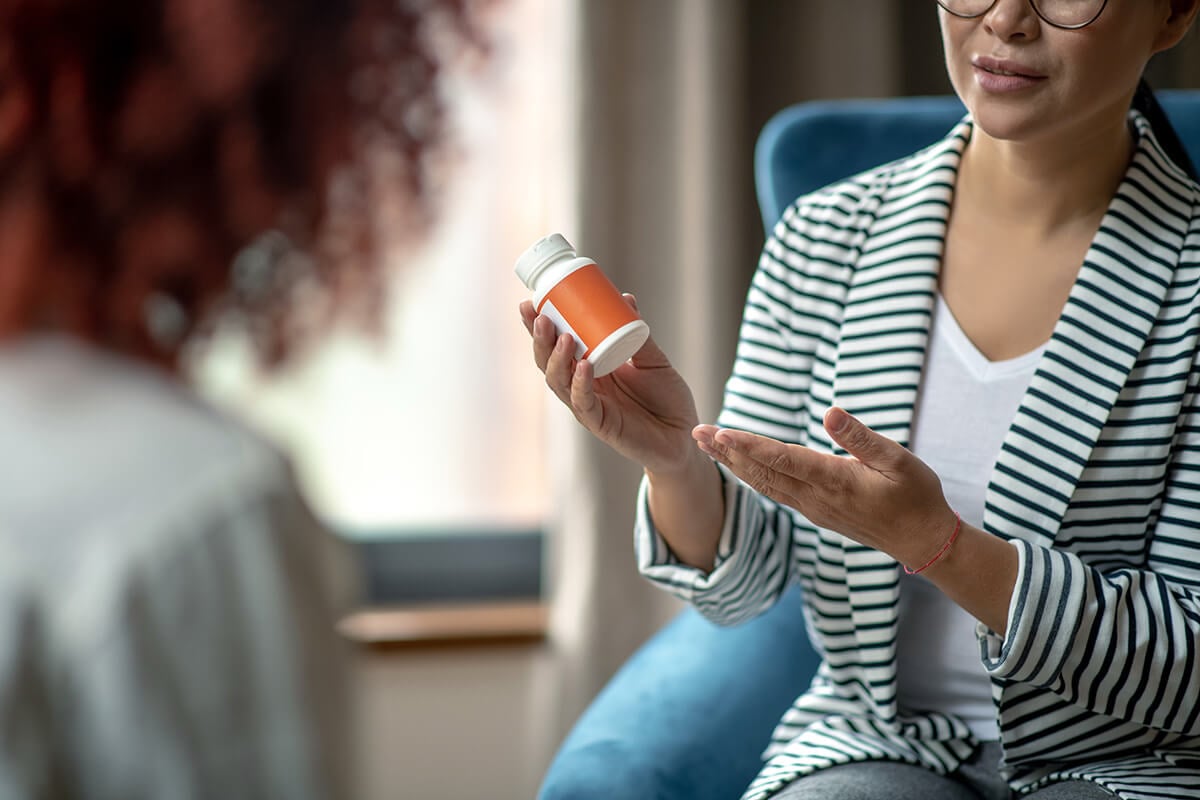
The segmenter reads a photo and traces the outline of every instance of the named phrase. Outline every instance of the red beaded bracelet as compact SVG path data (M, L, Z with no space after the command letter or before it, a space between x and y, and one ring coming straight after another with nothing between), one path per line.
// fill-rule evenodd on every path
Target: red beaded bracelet
M938 552L927 562L922 566L917 569L913 570L906 566L904 566L905 573L909 575L916 575L921 573L940 560L950 548L956 540L961 530L962 524L961 516L955 511L956 521L956 525L950 537Z

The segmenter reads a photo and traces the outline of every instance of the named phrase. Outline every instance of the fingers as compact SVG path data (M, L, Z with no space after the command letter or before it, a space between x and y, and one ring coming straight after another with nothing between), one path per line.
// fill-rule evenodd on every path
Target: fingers
M925 563L919 558L907 559L913 547L906 541L924 541L920 535L906 539L907 533L939 527L948 510L937 474L903 447L869 428L839 408L826 414L825 427L852 457L841 457L746 432L699 424L692 431L698 447L761 495L795 509L815 525L837 531L865 545L880 549L907 563Z
M544 374L546 384L561 402L568 406L579 420L588 428L598 425L603 408L594 393L594 367L588 361L576 361L576 342L570 334L557 334L553 324L549 319L537 313L530 301L523 301L519 308L522 321L531 336L535 363Z
M902 446L890 439L874 431L841 408L833 407L826 412L823 425L835 442L864 464L884 474L893 472L900 468L909 454Z
M557 335L551 320L538 314L529 301L520 303L520 314L524 325L531 336L535 362L544 374L547 385L560 400L569 407L583 425L592 430L596 430L602 419L602 405L594 392L594 366L589 362L575 360L576 343L569 334Z
M713 442L728 457L737 463L746 465L757 464L764 468L779 472L801 481L810 482L819 476L815 461L819 455L797 445L789 445L774 439L744 431L721 429L714 433Z
M654 340L653 336L649 336L643 345L631 359L634 366L640 369L653 369L671 366L669 360Z
M545 359L544 370L546 383L561 401L570 406L571 386L575 370L575 341L568 333L555 336L551 333L553 344ZM553 327L548 320L542 319L538 323L547 325L553 332Z
M519 306L522 320L531 335L534 359L537 366L546 376L547 382L564 401L569 389L575 360L576 342L569 334L558 334L551 320L545 316L537 314L530 302L526 301Z
M742 431L720 429L710 425L699 425L693 431L693 436L701 450L725 466L757 492L774 500L795 507L800 507L802 496L811 492L811 480L824 477L819 455L804 448Z
M631 360L634 365L641 369L650 369L670 366L670 362L651 336L650 336L639 350L633 356ZM638 305L635 295L625 292L622 296L626 303L637 313Z
M537 316L537 313L530 300L524 300L519 305L519 312L523 323L528 333L533 334L533 326Z
M532 338L535 362L540 370L546 372L551 357L558 342L553 324L536 310L530 300L524 300L519 305L519 312L524 326ZM646 342L632 358L633 363L640 368L653 368L670 366L669 360L650 336ZM622 295L625 302L636 312L638 308L637 301L634 295L627 293Z
M536 311L529 300L520 302L519 309L522 322L531 336L534 359L537 366L544 374L547 370L552 356L560 339L552 322L547 318Z
M594 366L584 359L575 365L573 379L570 388L570 405L577 419L589 430L598 431L603 421L603 407L594 392Z
M558 334L549 318L539 314L531 302L527 300L518 305L523 325L530 334L535 364L544 374L546 384L561 402L568 406L583 425L593 431L599 430L603 420L603 405L595 392L594 366L590 362L576 359L577 344L571 334ZM664 355L651 340L641 348L635 359L641 358L645 362L639 366L670 366ZM637 310L636 298L629 293L622 296L631 309Z
M557 344L558 338L554 327L549 319L539 316L531 324L532 346L535 363L542 372L546 372L550 358Z
M588 429L594 431L598 430L603 417L602 406L594 391L594 366L586 360L575 360L576 343L568 333L554 338L552 325L546 319L538 319L537 324L544 324L551 329L550 339L554 342L546 359L544 369L546 384L561 401L570 408L578 420Z

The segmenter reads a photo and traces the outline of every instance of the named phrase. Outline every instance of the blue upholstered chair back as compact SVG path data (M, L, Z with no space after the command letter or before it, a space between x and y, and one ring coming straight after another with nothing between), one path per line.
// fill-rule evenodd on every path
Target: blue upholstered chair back
M823 101L794 105L776 114L759 135L755 160L755 176L760 210L768 232L796 197L889 161L911 154L943 137L965 113L957 97L940 97ZM1158 97L1193 159L1200 166L1200 90L1158 91Z

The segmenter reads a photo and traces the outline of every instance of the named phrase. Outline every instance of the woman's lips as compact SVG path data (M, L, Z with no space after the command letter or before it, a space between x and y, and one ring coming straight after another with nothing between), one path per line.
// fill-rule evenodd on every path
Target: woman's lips
M1047 79L1045 76L1028 67L1012 61L981 57L973 60L972 64L977 83L984 90L989 92L1004 93L1024 90L1032 87Z

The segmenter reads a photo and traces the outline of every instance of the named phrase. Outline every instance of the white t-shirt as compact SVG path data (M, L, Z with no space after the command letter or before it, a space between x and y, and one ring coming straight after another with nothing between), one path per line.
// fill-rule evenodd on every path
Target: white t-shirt
M1040 359L1044 346L1024 355L992 363L969 341L940 295L937 300L920 395L913 422L912 451L939 474L947 500L967 524L982 526L987 485L1005 436ZM935 710L961 717L980 740L996 740L998 733L990 681L983 667L976 632L977 621L922 576L902 575L897 649L899 704L902 710Z

